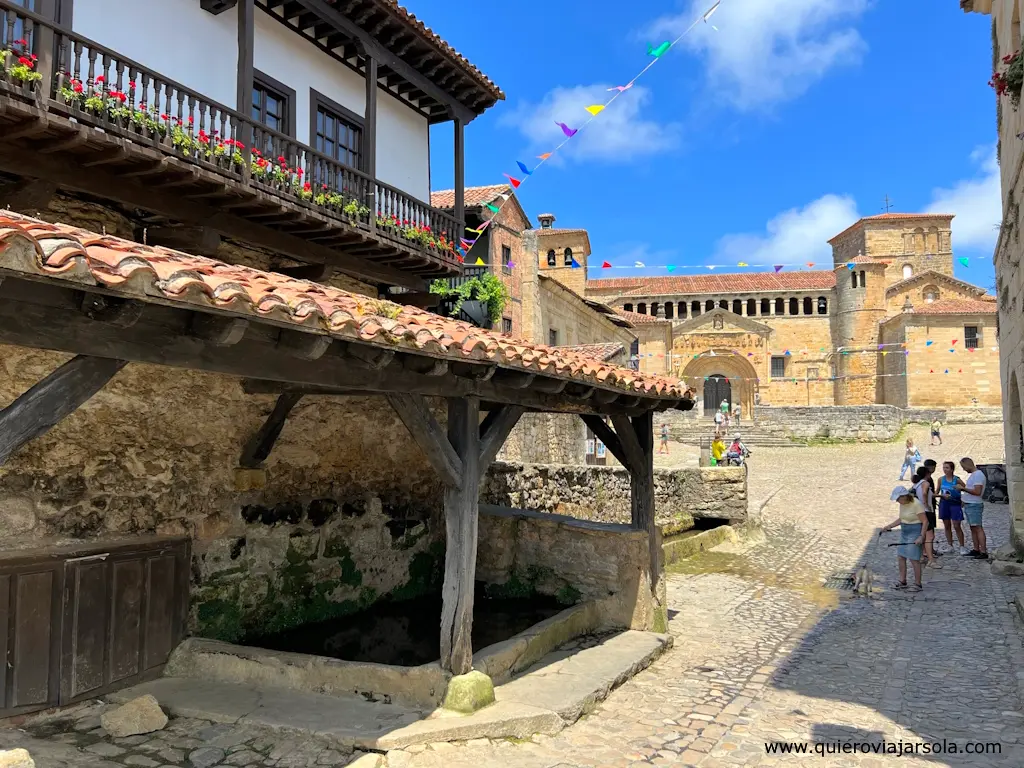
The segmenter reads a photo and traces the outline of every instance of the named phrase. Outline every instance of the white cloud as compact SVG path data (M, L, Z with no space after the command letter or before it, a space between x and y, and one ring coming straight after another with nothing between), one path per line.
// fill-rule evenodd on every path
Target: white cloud
M947 213L956 215L952 224L954 249L960 247L990 251L994 249L1002 216L1000 176L995 145L979 146L971 155L971 159L979 169L973 178L960 180L949 188L938 188L933 190L931 203L925 212Z
M827 241L859 219L855 202L851 197L827 194L803 207L791 209L778 214L767 223L764 233L750 233L726 235L717 242L716 263L730 264L742 261L752 264L768 265L773 264L800 265L809 262L820 264L832 264L831 249Z
M869 5L869 0L724 0L712 20L718 31L701 22L681 43L706 59L709 85L727 101L744 110L761 108L799 96L834 67L858 63L868 47L854 25ZM655 21L645 32L652 40L674 39L711 5L710 0L693 0L685 12L663 16Z
M677 126L664 125L645 117L644 113L651 100L651 92L640 86L635 86L618 98L571 141L558 155L582 159L629 160L638 156L653 154L675 146L678 138ZM585 108L591 105L608 103L610 85L559 87L551 91L538 103L526 103L506 115L501 122L519 130L530 142L531 148L540 153L550 151L566 138L556 122L562 122L573 128L579 128L590 118Z

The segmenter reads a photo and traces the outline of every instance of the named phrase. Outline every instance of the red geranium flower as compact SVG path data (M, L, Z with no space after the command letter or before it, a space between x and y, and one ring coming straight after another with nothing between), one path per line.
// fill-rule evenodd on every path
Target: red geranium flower
M75 81L73 85L73 91L76 93L82 93L84 90L82 83Z
M15 45L21 45L23 46L28 44L26 39L19 39L13 41L14 46Z
M22 56L23 57L19 57L19 64L26 66L30 68L33 66L32 60L26 57Z
M282 164L286 164L286 159L283 155L278 157L278 162Z
M296 169L296 174L300 177L304 175L304 171L301 167Z
M94 81L97 83L104 83L106 78L102 75L100 75L96 77Z
M303 187L303 190L309 192L312 188L310 183L306 182Z
M130 80L128 84L129 84L129 87L133 89L136 88L136 81L132 80Z

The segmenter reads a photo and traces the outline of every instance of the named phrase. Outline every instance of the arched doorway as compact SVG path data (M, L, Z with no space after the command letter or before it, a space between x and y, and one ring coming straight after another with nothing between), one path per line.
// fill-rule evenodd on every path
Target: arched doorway
M733 404L731 383L725 375L717 373L708 376L704 384L704 415L711 418L724 400L729 403L731 409Z

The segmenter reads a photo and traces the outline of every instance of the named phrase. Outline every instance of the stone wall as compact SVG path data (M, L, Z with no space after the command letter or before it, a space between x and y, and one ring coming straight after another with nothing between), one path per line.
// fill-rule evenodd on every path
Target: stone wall
M307 398L295 407L263 471L237 469L241 449L273 408L274 397L245 395L238 381L228 377L131 363L94 397L48 433L18 450L0 471L0 532L6 548L80 539L129 537L149 533L188 535L194 540L191 630L209 636L234 640L256 624L265 631L352 610L386 596L403 599L433 589L440 571L441 488L430 467L386 402L379 398ZM0 346L5 375L0 386L0 405L6 405L66 360L67 355Z
M522 508L563 515L590 521L625 524L631 521L630 482L628 473L622 467L568 466L499 462L491 467L481 487L481 501L505 507ZM747 490L745 472L739 468L687 468L673 470L655 469L655 505L657 522L668 532L692 527L693 518L711 518L744 521L747 515Z
M802 439L828 438L832 439L866 441L883 441L891 439L899 433L904 423L904 413L902 409L887 405L854 405L848 406L814 407L774 407L760 406L755 409L755 419L759 428L771 433Z
M652 605L649 572L649 550L646 533L622 525L592 522L541 512L490 506L481 504L476 579L490 585L501 585L511 594L539 593L554 596L563 603L592 602L598 604L601 625L608 628L650 629Z
M585 461L586 441L586 426L578 416L570 414L527 413L523 415L507 439L499 455L501 460L526 463L582 465Z

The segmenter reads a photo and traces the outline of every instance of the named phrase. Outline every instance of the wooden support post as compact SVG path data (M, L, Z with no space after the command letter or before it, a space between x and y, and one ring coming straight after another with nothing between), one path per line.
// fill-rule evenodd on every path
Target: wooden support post
M366 66L364 123L362 136L363 170L368 176L375 177L376 171L376 151L378 84L378 63L372 54L366 54ZM372 211L377 211L375 206Z
M462 230L465 225L465 160L464 121L457 116L454 121L454 216L460 229L459 238L465 234Z
M257 432L247 443L243 450L239 463L241 467L253 469L260 468L269 455L281 433L286 420L292 410L302 397L301 394L286 393L279 396L273 410L265 422Z
M67 362L27 391L0 412L0 465L4 464L13 452L31 440L44 434L97 393L110 379L126 365L126 361L80 355Z
M655 495L653 465L653 412L649 411L642 415L632 418L632 432L641 454L639 465L631 472L631 502L632 528L647 531L650 554L650 574L652 591L656 588L660 576L661 566L661 555L658 532L655 520Z
M236 110L243 115L250 115L252 111L254 72L255 5L254 0L241 0L237 4L237 46L238 58L237 63ZM254 137L253 124L248 120L243 120L238 122L236 140L242 143L240 150L243 158L242 167L242 181L247 186L251 176L251 162Z
M455 676L471 672L473 652L471 640L478 528L479 461L480 457L479 417L480 403L478 397L448 399L448 440L461 460L463 467L461 487L448 486L445 491L444 502L447 536L446 560L442 596L441 637L441 666Z

